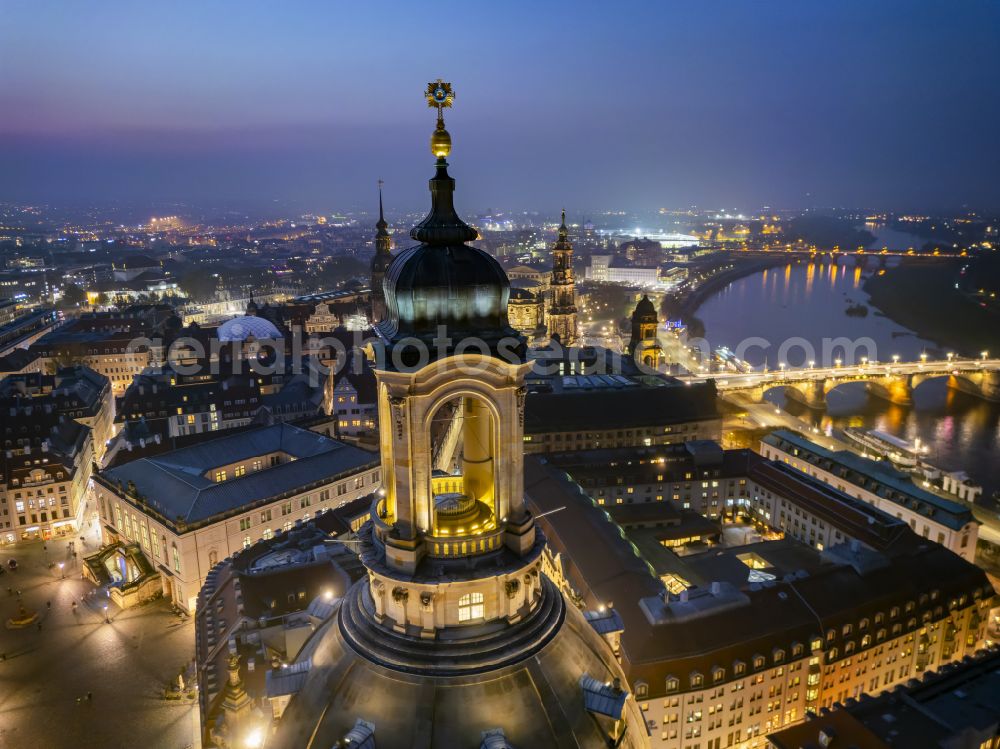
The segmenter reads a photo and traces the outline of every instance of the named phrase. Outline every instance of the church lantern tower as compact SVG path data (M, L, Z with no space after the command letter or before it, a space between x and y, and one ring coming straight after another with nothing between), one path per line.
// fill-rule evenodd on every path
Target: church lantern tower
M557 240L553 248L553 263L551 289L551 302L547 315L548 330L550 337L558 336L563 346L574 345L578 339L577 308L575 302L575 281L572 263L573 257L573 248L568 239L565 210L563 210Z
M388 229L388 225L384 218L382 191L383 182L379 179L379 219L376 224L375 251L371 265L371 323L375 324L385 319L386 313L385 295L383 285L385 274L392 261L391 248L391 239Z
M664 353L658 341L658 316L654 305L645 293L636 306L631 318L631 335L628 347L628 353L639 368L658 370L664 361Z
M382 488L373 498L369 520L357 531L359 555L368 575L347 589L332 615L318 626L293 667L308 672L280 719L268 748L377 746L381 749L449 749L453 747L504 746L644 749L649 746L641 710L625 688L623 672L605 641L542 571L545 539L523 497L523 454L525 378L531 368L524 339L507 323L509 282L499 263L487 253L467 244L477 233L460 219L453 206L454 181L447 172L451 141L442 113L453 101L451 85L440 80L427 86L427 102L439 111L431 143L437 170L430 182L432 211L409 235L419 243L396 254L385 274L386 317L376 328L386 355L375 367L378 392ZM454 450L458 461L440 460L440 450ZM435 467L458 465L451 473Z

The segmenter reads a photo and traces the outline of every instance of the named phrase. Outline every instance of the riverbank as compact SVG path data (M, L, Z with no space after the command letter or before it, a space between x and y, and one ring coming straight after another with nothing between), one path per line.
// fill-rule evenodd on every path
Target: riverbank
M689 337L704 337L704 326L696 315L698 308L718 291L733 282L775 266L784 265L795 260L783 257L756 258L750 259L729 254L719 265L734 264L732 268L712 275L695 288L680 296L668 296L663 299L662 311L667 318L686 320Z
M871 276L863 285L863 290L870 296L870 303L891 320L914 331L918 336L933 341L947 350L954 350L962 355L977 356L984 350L1000 353L1000 316L980 308L955 288L956 266L939 261L932 264L902 264Z

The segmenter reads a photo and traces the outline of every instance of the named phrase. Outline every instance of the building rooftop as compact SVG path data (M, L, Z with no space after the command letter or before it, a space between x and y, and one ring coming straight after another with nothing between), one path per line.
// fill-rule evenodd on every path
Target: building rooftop
M886 461L874 461L847 450L831 451L793 431L777 430L763 439L765 443L784 451L791 452L802 460L841 477L846 481L859 486L885 499L904 506L955 530L960 530L974 520L971 510L966 506L939 496L914 484L908 475L895 469Z
M757 653L770 658L776 647L786 651L796 643L808 647L810 640L833 628L840 633L843 624L888 611L891 606L919 600L913 621L919 621L923 611L974 590L983 595L993 595L985 573L943 547L920 538L908 526L885 516L901 534L878 553L859 543L858 548L878 557L880 564L853 564L851 542L819 552L792 539L724 549L714 548L702 554L678 557L658 544L662 556L647 558L642 545L638 544L576 485L566 474L538 455L525 460L525 490L534 513L561 510L540 520L554 553L558 553L568 579L589 609L612 604L624 622L621 657L631 684L641 681L649 685L651 698L662 693L667 676L676 676L685 689L690 673L708 674L714 666L729 668L738 660L748 664ZM677 595L668 594L659 574L678 573L691 587ZM936 603L921 594L938 591Z
M921 682L912 682L874 697L864 697L859 701L852 700L769 736L769 740L778 749L847 749L852 746L867 749L913 749L924 747L979 746L1000 734L1000 649L995 648L978 657L947 665L937 672L928 673Z
M560 377L558 392L529 391L525 411L525 434L533 434L564 431L592 431L632 427L642 427L719 418L714 382L690 386L665 378L630 378L619 375L570 375Z
M255 502L289 493L376 465L379 461L374 454L288 424L279 424L229 435L152 457L145 457L104 471L102 477L106 482L133 485L145 504L169 521L180 520L190 525L230 513ZM210 469L276 453L286 456L281 463L239 477L217 482L207 475Z

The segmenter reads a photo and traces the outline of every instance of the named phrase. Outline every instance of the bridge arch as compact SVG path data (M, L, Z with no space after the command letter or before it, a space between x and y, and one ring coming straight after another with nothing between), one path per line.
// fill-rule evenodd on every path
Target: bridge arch
M911 387L915 390L923 384L930 381L947 378L947 388L979 396L982 396L984 380L982 373L976 372L965 372L957 370L951 372L943 371L913 374L911 378Z

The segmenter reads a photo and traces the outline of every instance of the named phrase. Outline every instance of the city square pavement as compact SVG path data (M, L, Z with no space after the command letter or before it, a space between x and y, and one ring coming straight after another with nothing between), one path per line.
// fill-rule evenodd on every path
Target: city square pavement
M194 635L192 622L174 615L168 602L161 600L122 612L111 605L106 593L81 577L81 557L98 549L97 528L89 527L85 542L74 539L78 557L73 559L66 540L27 543L0 549L0 564L16 558L20 569L0 576L0 625L17 612L18 590L26 607L40 614L41 629L34 625L20 631L0 627L0 749L122 748L181 749L200 746L196 700L170 701L163 699L163 688L185 667L190 675ZM105 603L110 621L105 622Z

